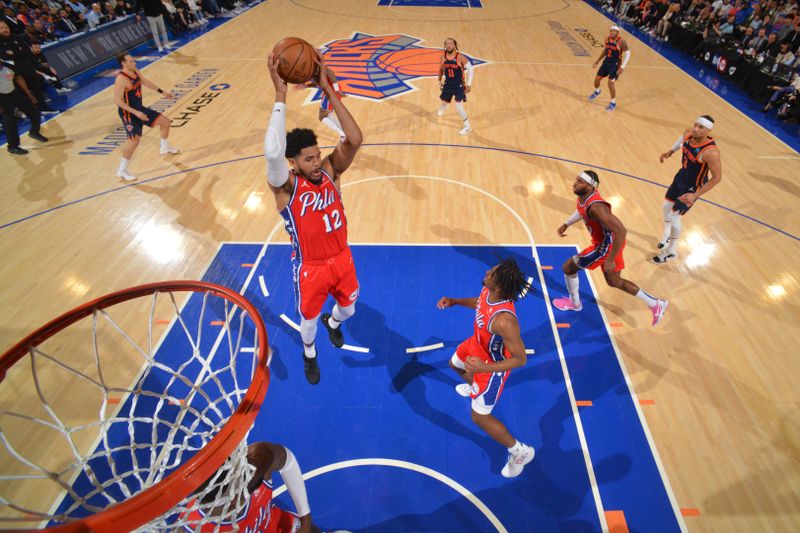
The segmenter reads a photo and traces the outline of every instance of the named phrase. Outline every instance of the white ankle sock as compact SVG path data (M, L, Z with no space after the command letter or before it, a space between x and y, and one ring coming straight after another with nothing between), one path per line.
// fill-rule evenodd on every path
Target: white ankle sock
M635 296L639 298L645 302L649 307L654 307L657 303L657 299L643 290L641 288Z
M122 157L119 165L118 172L119 173L123 173L127 171L128 163L129 163L129 159L123 158Z
M308 346L304 344L304 352L306 357L309 358L315 358L317 354L316 353L315 345Z
M515 440L515 444L511 447L507 449L511 455L516 455L523 451L524 448L524 444L520 442Z
M573 303L577 306L581 305L579 293L579 279L577 274L573 275L565 275L565 280L568 291Z
M161 149L168 149L170 146L167 138L161 138L160 141L160 145Z

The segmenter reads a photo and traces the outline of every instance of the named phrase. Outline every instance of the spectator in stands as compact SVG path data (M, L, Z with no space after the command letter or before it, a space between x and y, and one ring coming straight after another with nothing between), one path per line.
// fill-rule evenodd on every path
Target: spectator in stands
M192 15L195 19L197 25L204 25L208 23L207 19L204 15L202 10L199 6L199 0L185 0L185 2L187 9Z
M188 22L185 20L184 13L180 12L173 4L171 0L161 0L164 7L164 17L173 34L182 33L188 26Z
M680 9L680 4L674 3L669 6L667 11L657 24L654 32L654 36L662 40L668 40L668 33L672 25L672 21L676 20Z
M761 53L767 45L767 41L768 41L765 28L760 28L757 34L745 42L744 45L745 49L752 50L752 55L757 55Z
M789 43L783 42L780 46L780 50L775 59L776 64L780 64L789 66L793 66L796 60L796 58L790 47Z
M78 32L79 28L69 17L66 9L61 9L59 12L59 18L56 23L56 30L60 33L64 35L70 35Z
M780 43L777 39L777 33L773 32L769 34L767 44L764 50L765 54L773 57L777 56L780 51Z
M24 28L23 24L16 18L16 14L13 8L9 6L5 7L3 12L3 16L1 20L6 23L9 28L11 33L21 33Z
M90 30L94 29L103 23L107 22L107 19L103 13L100 4L94 2L91 7L91 11L86 15L86 19Z
M794 73L791 83L787 87L773 86L767 87L771 90L775 91L767 104L763 107L762 111L766 112L773 108L781 98L798 94L800 91L800 77L798 73Z
M718 20L713 23L710 28L706 28L704 35L704 40L694 49L693 54L697 59L702 59L709 48L715 45L723 38L728 37L732 34L734 27L734 16L730 16L725 22L720 23Z
M736 40L741 44L742 48L746 49L746 43L756 36L754 36L753 28L747 27L744 32L744 33L740 35Z

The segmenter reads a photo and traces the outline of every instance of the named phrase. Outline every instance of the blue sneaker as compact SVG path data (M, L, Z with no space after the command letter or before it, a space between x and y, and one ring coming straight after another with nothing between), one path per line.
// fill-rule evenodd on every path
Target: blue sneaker
M589 95L588 99L589 101L593 101L595 99L599 96L600 92L593 92L593 93Z
M606 109L608 111L613 111L616 107L616 103L614 102L610 102Z

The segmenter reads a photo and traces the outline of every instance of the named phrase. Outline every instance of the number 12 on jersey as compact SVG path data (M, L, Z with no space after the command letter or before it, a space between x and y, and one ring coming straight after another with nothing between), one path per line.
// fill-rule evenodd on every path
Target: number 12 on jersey
M327 214L323 214L323 218L326 228L326 232L329 233L338 229L342 226L341 216L338 210L332 210L330 219ZM331 223L331 218L333 222L333 226Z

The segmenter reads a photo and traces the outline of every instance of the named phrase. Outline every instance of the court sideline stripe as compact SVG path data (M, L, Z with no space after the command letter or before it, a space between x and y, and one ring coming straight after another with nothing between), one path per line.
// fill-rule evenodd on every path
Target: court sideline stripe
M624 172L589 163L553 156L520 150L503 148L440 143L398 142L387 142L383 143L366 143L361 147L404 146L437 147L475 149L522 155L564 162L593 168L612 173L665 189L669 187L660 183ZM212 167L264 157L259 154L216 162L176 171L95 193L0 225L0 230L25 221L57 210L102 196L142 184L146 184L173 176ZM748 215L710 200L699 198L698 202L709 204L777 232L794 240L800 242L800 237ZM333 148L330 146L324 146L320 148Z
M631 397L633 405L639 418L641 426L644 432L653 457L662 481L664 485L677 522L682 532L688 532L687 527L659 454L651 432L644 416L639 399L634 389L620 351L617 345L615 337L612 333L609 322L602 305L596 305L600 312L607 335L609 338ZM587 278L593 294L597 298L598 293L591 277L587 274ZM580 250L576 246L575 251Z

